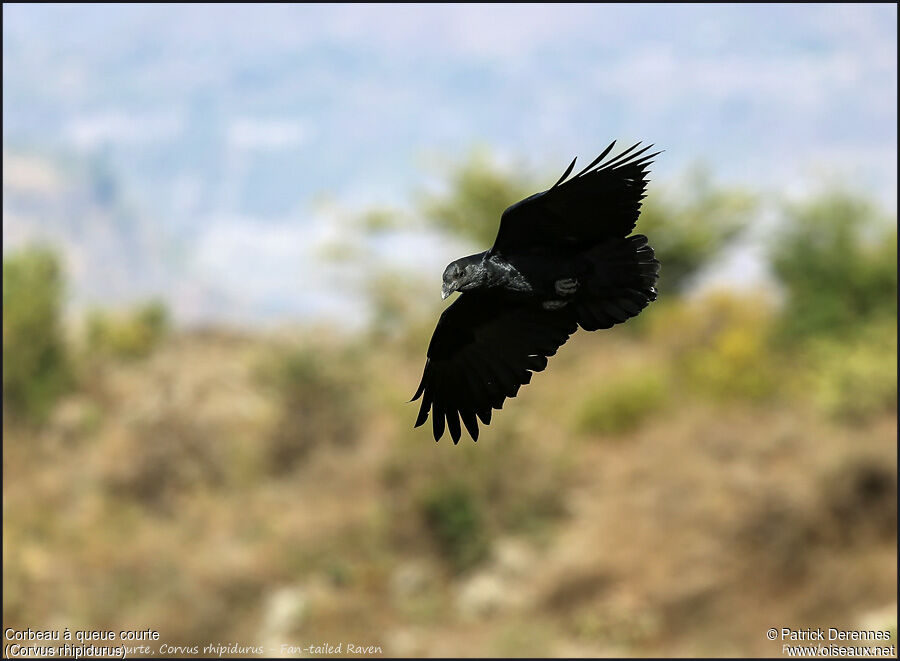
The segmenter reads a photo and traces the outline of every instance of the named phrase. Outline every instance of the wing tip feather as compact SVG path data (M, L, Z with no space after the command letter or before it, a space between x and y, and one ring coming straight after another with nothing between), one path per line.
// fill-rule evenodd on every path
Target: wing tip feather
M551 188L551 190L557 187L564 182L571 172L572 171L577 160L576 156L560 178Z

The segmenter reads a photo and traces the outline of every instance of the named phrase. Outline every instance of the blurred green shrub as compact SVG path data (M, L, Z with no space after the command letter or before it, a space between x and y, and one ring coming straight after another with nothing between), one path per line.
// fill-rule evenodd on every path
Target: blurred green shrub
M850 341L822 338L812 340L806 354L806 359L810 365L809 372L810 391L815 402L823 412L837 419L850 423L860 422L879 414L897 410L897 332L896 323L873 324L862 330Z
M635 430L647 419L658 414L659 409L666 404L668 393L668 385L662 373L652 368L648 367L619 377L612 382L605 384L584 398L578 409L575 422L577 430L589 434L602 434L615 435Z
M572 456L564 442L536 443L530 433L512 430L504 419L498 418L477 444L466 438L456 447L445 440L437 444L424 438L416 429L399 436L383 467L382 474L387 493L384 511L393 545L407 551L413 547L424 553L437 546L450 569L456 571L471 568L486 558L484 550L497 534L524 534L540 542L565 513L564 505ZM470 526L478 530L472 549L455 540L453 531ZM432 545L421 547L421 539L432 539ZM406 427L408 421L405 416L399 423Z
M95 310L88 315L86 323L86 338L89 351L101 355L110 355L118 358L133 359L146 357L159 345L169 330L169 318L165 305L159 301L152 301L141 305L126 313L117 315L104 311Z
M679 294L685 291L698 271L715 259L728 244L750 222L757 205L756 199L747 192L714 186L707 170L699 167L689 173L686 183L679 187L679 196L669 195L651 185L635 230L647 235L662 266L658 288L661 294Z
M489 538L481 505L474 490L462 481L449 481L433 486L422 498L420 506L428 530L444 555L456 571L463 571L470 568L486 558L489 552Z
M263 383L274 391L274 395L280 402L280 415L267 441L268 467L274 474L282 474L291 470L317 445L349 445L355 438L361 403L359 391L362 381L358 373L359 363L323 347L303 346L276 352L269 356L260 367L259 375Z
M540 184L535 184L529 176L501 168L484 149L473 151L466 160L451 170L448 176L447 192L440 194L428 194L423 197L420 204L423 215L431 224L449 233L471 241L477 245L486 247L492 244L497 232L501 215L508 206L540 190Z
M789 342L822 335L845 337L872 320L897 318L897 230L871 202L846 192L836 191L787 208L784 222L770 249L772 269L786 292L786 303L780 324L781 337Z
M34 247L3 258L3 411L18 419L38 423L43 422L58 397L72 383L61 322L62 309L63 276L58 257L49 249Z

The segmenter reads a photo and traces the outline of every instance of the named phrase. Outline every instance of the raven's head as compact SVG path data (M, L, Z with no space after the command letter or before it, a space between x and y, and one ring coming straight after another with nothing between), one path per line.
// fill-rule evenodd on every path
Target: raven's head
M442 299L446 299L450 294L456 291L466 291L477 287L483 284L486 274L482 261L484 253L480 253L456 260L448 265L443 274Z

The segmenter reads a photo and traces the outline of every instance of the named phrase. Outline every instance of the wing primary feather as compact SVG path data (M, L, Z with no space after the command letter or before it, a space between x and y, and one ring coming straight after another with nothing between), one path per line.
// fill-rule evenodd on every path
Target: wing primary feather
M598 170L605 171L615 168L634 164L634 159L654 146L650 144L625 158L623 158L627 152L620 155L606 164L605 164ZM640 142L632 147L632 149L640 144Z
M471 387L470 373L466 368L466 361L461 361L461 369L457 379L457 396L455 404L459 414L459 416L473 440L477 441L478 435L478 427L474 412L477 406L478 395Z
M468 361L461 359L460 364L461 371L457 374L457 395L455 405L459 412L459 416L473 440L478 441L478 422L475 418L475 410L478 406L478 400L486 401L486 397L480 396L473 384L477 383L467 366Z
M482 424L488 425L491 421L492 413L492 409L490 405L476 411L478 418L484 423Z
M460 410L460 416L467 430L474 441L477 442L479 434L479 430L477 421L474 410Z
M496 374L487 368L488 367L476 359L471 364L473 369L480 378L485 390L489 396L488 404L493 408L500 409L506 396L503 391L503 387Z
M424 372L421 380L417 390L413 397L407 402L410 403L416 400L423 394L425 387L425 374ZM428 366L426 365L426 371Z
M443 407L436 402L434 403L432 414L433 430L433 434L436 442L439 441L444 431L444 425L445 421Z
M470 361L466 360L463 364L464 372L469 394L469 402L475 409L478 406L486 404L493 400L494 396L488 389L485 381L476 368Z
M642 143L639 141L605 163L598 170L603 170L608 169L611 165L616 163L625 157L633 151L637 147Z
M498 356L497 365L498 370L497 372L500 377L502 385L504 389L504 393L507 397L511 398L515 397L521 385L521 381L520 376L516 373L516 369L506 360L502 356Z
M491 424L491 412L493 409L488 405L482 409L478 409L476 412L478 415L478 419L487 425Z
M577 174L576 174L574 178L579 177L599 163L612 149L616 142L615 139L599 156L586 167Z
M426 393L425 397L422 402L420 408L418 416L414 427L418 427L424 424L427 419L428 415L431 405L431 398L429 393Z
M566 179L573 169L575 164L577 160L577 157L573 159L573 160L568 167L561 177L551 188L551 189L555 188L561 184Z
M448 430L455 446L458 444L461 437L461 433L460 422L457 410L453 407L451 407L446 411L447 426Z
M651 163L653 159L665 150L661 150L659 151L643 157L637 161L634 161L627 164L629 166L643 167Z

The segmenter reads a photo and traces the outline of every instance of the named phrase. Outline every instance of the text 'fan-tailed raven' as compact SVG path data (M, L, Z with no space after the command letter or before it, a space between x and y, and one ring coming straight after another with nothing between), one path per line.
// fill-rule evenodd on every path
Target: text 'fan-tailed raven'
M429 345L422 380L411 402L423 397L415 427L424 424L431 411L435 441L440 439L446 426L455 444L461 439L461 421L475 441L479 436L477 417L487 426L493 409L500 409L506 397L515 397L521 385L529 383L532 373L544 370L548 360L579 326L587 331L609 328L634 316L655 299L659 265L645 235L630 235L638 218L647 182L647 169L658 152L644 156L651 146L635 151L640 142L604 163L615 141L587 167L570 179L575 160L555 185L506 208L492 249L456 260L443 273L443 299L457 290L461 294L441 315Z

